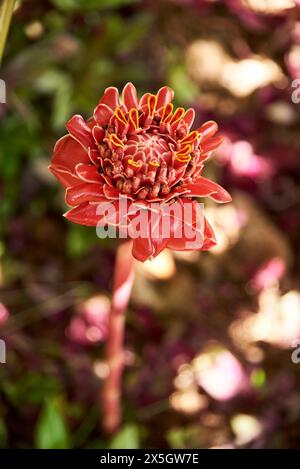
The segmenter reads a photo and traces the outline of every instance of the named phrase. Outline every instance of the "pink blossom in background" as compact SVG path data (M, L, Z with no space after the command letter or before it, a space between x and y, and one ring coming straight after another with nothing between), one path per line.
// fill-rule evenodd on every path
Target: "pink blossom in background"
M66 331L67 337L76 343L82 345L92 345L104 341L107 336L107 326L110 303L106 296L98 295L87 300L79 306L77 314L72 319Z
M8 310L3 303L0 303L0 327L4 325L7 321L9 317L9 312Z
M246 387L246 376L240 363L229 351L225 349L217 353L205 354L198 356L195 361L195 371L198 383L210 396L219 401L226 401L234 397Z
M272 174L272 166L269 161L265 160L263 156L255 154L253 147L248 141L244 140L231 141L227 139L223 146L222 154L219 158L220 161L228 164L231 172L236 176L244 176L250 178L264 180Z
M286 269L286 264L284 260L278 257L273 257L275 258L270 259L261 265L259 269L254 276L252 282L253 287L258 291L270 287L276 283L282 278L285 273Z

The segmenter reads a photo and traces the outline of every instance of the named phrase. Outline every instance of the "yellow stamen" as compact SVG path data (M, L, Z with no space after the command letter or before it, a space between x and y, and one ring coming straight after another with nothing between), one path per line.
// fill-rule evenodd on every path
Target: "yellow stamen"
M135 130L139 128L139 117L138 110L135 108L134 108L130 110L129 115L129 120L133 125L135 129Z
M184 115L185 111L183 108L178 108L175 112L170 122L171 125L175 125L182 117Z
M148 115L152 117L155 111L157 103L157 96L155 95L150 94L148 97L147 103L147 107Z
M187 135L181 140L179 141L183 144L190 144L192 143L198 138L199 134L197 131L193 131Z
M172 103L169 103L163 107L162 117L161 118L161 122L165 122L171 118L172 117L173 105Z
M191 156L189 155L188 155L185 157L181 157L177 155L175 159L180 162L185 163L189 162L191 160Z
M148 164L155 167L160 167L160 164L156 161L150 161Z
M124 113L122 109L121 108L117 108L114 113L115 117L122 123L125 125L127 124L127 121Z
M128 160L128 164L129 164L137 168L139 168L142 164L142 162L140 161L135 161L131 159Z
M186 145L181 149L177 152L177 156L182 157L188 155L192 150L192 149L191 145L188 144Z
M117 147L119 147L123 148L124 146L123 142L118 138L116 134L110 134L109 140L110 138L110 143Z

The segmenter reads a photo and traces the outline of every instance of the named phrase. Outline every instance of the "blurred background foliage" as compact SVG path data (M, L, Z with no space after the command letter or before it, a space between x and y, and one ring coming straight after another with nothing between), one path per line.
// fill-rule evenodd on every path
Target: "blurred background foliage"
M300 76L300 17L298 0L44 0L17 1L0 74L7 86L7 104L0 104L1 131L0 146L1 239L0 244L0 336L7 344L7 363L0 365L0 447L73 448L89 447L104 448L170 447L277 448L300 447L300 425L299 364L293 363L291 354L300 335L299 250L299 175L299 129L300 105L292 102L292 81ZM65 208L62 191L47 170L54 142L65 133L64 124L74 112L88 117L107 85L121 86L132 80L141 94L167 84L175 88L177 104L196 107L198 123L210 118L217 120L227 141L207 166L206 174L224 185L233 194L233 203L225 207L206 203L207 216L216 229L218 246L208 253L164 253L151 263L138 265L134 293L127 319L126 344L126 369L124 381L124 424L117 435L109 440L100 432L101 405L99 393L107 368L103 357L114 255L114 242L98 239L93 229L72 225L61 216Z

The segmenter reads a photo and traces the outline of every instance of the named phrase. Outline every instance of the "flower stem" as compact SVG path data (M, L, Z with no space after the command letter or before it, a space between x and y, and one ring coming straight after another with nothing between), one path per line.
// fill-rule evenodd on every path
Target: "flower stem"
M0 8L0 63L2 58L6 41L7 35L13 12L14 8L15 0L3 0L2 4Z
M114 277L113 292L111 309L109 318L107 346L107 359L109 372L104 385L102 397L103 403L103 426L106 433L113 434L118 428L121 422L121 387L122 375L124 364L124 351L123 346L125 318L125 312L129 302L134 278L134 260L131 253L132 247L132 241L126 241L118 247L116 255Z

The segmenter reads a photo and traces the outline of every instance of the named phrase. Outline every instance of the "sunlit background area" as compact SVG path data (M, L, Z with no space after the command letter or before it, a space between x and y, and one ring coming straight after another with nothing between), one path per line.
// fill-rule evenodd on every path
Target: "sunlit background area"
M16 2L0 74L6 85L6 104L0 104L0 196L1 229L0 252L0 338L6 343L6 363L0 363L0 447L81 448L300 448L300 345L300 126L300 84L293 81L300 77L300 0L48 0L25 0ZM168 85L174 89L176 105L196 108L196 126L210 119L216 120L226 140L207 165L204 175L223 185L231 194L234 202L221 206L206 200L205 212L216 233L218 244L209 252L164 252L153 261L138 265L131 303L127 312L123 393L123 425L112 439L101 433L101 388L108 371L104 353L116 241L98 239L94 229L71 224L60 215L66 210L63 192L47 168L55 141L65 133L64 123L76 112L88 118L107 85L121 88L128 80L134 83L140 94Z

